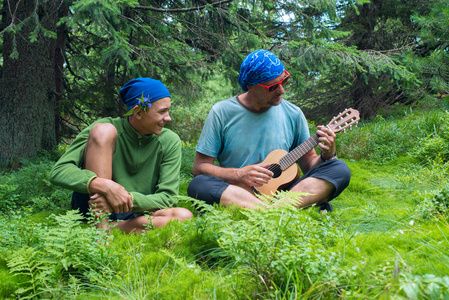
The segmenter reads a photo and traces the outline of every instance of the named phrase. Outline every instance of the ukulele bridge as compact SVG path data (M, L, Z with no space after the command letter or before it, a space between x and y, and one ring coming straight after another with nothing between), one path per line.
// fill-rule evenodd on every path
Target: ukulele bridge
M250 186L251 191L256 195L262 195L260 191L255 187L254 186Z

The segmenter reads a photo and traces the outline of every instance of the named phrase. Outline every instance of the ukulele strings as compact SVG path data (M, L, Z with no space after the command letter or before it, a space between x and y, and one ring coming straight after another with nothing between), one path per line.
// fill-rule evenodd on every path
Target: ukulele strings
M273 175L277 177L276 174L280 174L278 176L282 173L282 170L279 164L273 164L267 169L271 171L276 175Z

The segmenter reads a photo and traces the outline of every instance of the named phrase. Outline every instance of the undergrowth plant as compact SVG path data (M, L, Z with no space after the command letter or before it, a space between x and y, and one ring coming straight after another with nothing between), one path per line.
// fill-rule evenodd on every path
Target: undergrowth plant
M447 267L449 260L448 246L449 242L449 234L448 211L446 206L445 212L437 216L432 224L435 224L438 230L437 233L427 229L421 237L417 237L414 245L416 248L414 255L420 259L427 258L428 267L425 271L421 272L417 270L412 270L408 272L402 272L399 282L398 294L408 299L449 299L449 277L447 271ZM434 264L437 260L440 264Z
M333 243L344 235L334 223L330 216L321 216L314 210L299 210L292 206L277 207L269 204L269 208L256 210L228 209L217 209L196 200L191 200L205 212L200 222L190 223L190 227L195 226L197 234L203 234L210 228L215 232L220 249L209 255L223 257L227 263L235 269L242 268L239 272L249 280L259 285L261 290L269 293L274 297L273 288L280 289L298 289L300 284L302 289L307 290L313 286L316 281L325 282L330 289L335 288L343 278L347 278L349 271L340 265L340 255L328 250Z
M56 224L51 227L42 226L36 227L33 235L35 239L24 244L13 251L7 252L7 264L12 275L20 277L20 288L15 291L19 298L50 297L55 298L69 295L73 292L73 288L78 289L89 282L90 278L94 278L100 275L106 270L111 269L105 267L115 263L117 259L110 247L105 246L106 238L106 232L83 226L80 221L82 217L75 211L68 211L66 215L52 216Z
M449 186L446 186L438 190L432 191L428 191L421 193L416 193L420 200L419 203L414 211L413 218L420 220L429 220L440 217L449 217Z
M30 245L39 244L41 240L40 232L48 225L41 222L36 222L29 217L31 214L31 210L23 211L19 210L10 212L6 215L0 215L0 237L0 253L2 257L6 257L19 249Z
M54 155L46 155L42 154L33 161L26 159L21 159L21 169L5 172L0 178L0 212L7 212L16 210L23 207L32 208L34 212L46 211L61 212L69 209L70 201L70 191L57 187L51 184L48 179L49 173L54 164Z
M245 298L252 294L250 286L237 273L231 273L226 268L222 269L216 265L205 263L201 246L208 248L211 244L201 245L202 240L198 240L195 233L190 231L192 220L181 222L173 221L167 226L138 235L126 235L116 229L113 233L114 238L110 245L115 248L120 260L113 270L106 272L107 276L101 276L93 279L90 283L94 292L89 295L105 299L219 299L240 299Z
M435 157L438 152L446 154L449 150L441 145L440 138L446 139L449 126L449 113L437 110L425 111L421 113L415 113L410 109L403 109L402 114L397 115L393 118L385 118L379 115L369 122L361 122L359 127L344 134L338 135L337 142L337 151L340 157L350 157L354 159L365 159L380 164L384 164L395 159L399 156L408 155L420 161L430 160Z
M416 275L407 274L401 281L401 288L407 299L449 299L449 276L438 277L432 274Z
M173 105L170 111L170 115L172 116L172 121L167 124L167 127L173 130L180 136L182 140L188 143L196 143L198 140L205 120L212 106L217 102L234 96L231 91L231 87L230 82L221 75L216 75L214 80L205 80L202 84L201 96L199 96L197 92L190 90L190 94L194 96L186 98L185 95L177 95L177 97L173 97ZM175 101L179 99L184 97L183 101ZM174 91L175 95L180 92Z

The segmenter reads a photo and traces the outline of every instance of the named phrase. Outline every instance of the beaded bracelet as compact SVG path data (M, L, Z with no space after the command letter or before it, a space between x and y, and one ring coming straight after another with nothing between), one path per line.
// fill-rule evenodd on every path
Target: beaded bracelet
M323 154L321 151L320 156L321 160L324 162L334 159L337 159L337 154L335 151L334 156L330 157L332 158L326 159L324 158L322 154Z

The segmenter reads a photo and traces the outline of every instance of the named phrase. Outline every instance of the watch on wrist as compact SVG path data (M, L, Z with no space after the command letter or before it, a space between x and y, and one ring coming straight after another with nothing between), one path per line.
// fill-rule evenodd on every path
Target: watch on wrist
M331 158L327 159L326 160L323 156L323 152L321 152L320 155L321 160L324 162L338 158L337 157L337 153L335 152L333 156Z

